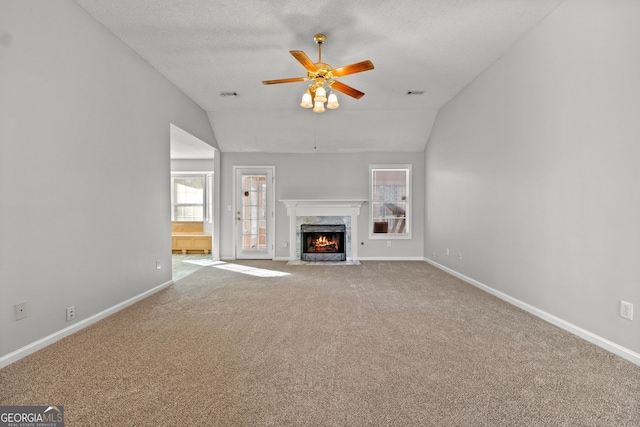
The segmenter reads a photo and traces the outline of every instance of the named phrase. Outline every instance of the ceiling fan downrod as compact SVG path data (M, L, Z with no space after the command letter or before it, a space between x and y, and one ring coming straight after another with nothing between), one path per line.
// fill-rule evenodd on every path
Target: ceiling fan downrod
M321 49L322 45L326 40L326 36L323 34L319 33L314 36L314 40L318 45L318 63L322 63L321 54Z

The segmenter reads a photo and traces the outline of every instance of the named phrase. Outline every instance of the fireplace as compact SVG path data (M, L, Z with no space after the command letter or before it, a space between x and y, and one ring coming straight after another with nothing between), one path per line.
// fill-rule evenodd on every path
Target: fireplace
M285 199L280 201L286 206L289 219L289 239L288 243L289 251L289 262L293 263L302 261L303 257L301 224L342 224L346 225L344 250L347 264L359 264L358 257L358 245L354 243L358 241L358 219L361 207L366 201L365 199L319 199L315 200L305 199Z
M342 224L332 225L322 224L301 224L301 259L304 261L346 261L345 240L346 225Z

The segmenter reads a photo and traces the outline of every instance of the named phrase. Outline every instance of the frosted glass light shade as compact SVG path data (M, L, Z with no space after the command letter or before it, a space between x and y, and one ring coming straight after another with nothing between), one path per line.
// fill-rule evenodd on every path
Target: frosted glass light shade
M333 93L331 93L328 98L328 102L327 103L326 108L331 109L337 109L339 106L338 99L337 101L337 96Z
M315 101L323 103L327 101L326 92L324 88L325 87L320 86L322 87L317 88L315 96Z
M309 91L306 91L302 98L302 100L300 106L303 108L312 108L313 106L311 95Z
M325 111L324 105L323 103L316 100L315 103L315 105L312 112L321 113ZM317 100L317 97L316 98Z

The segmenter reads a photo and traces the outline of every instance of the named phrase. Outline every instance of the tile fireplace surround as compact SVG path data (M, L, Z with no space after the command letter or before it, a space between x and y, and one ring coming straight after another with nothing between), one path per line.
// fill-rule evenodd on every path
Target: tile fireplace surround
M346 237L353 243L348 246L346 255L347 263L353 262L357 262L358 258L357 249L358 235L358 218L361 206L367 201L363 199L342 199L338 200L320 199L311 200L299 199L286 199L280 201L286 205L289 221L289 261L301 260L297 242L299 233L298 217L343 217L348 217L350 227L350 236Z

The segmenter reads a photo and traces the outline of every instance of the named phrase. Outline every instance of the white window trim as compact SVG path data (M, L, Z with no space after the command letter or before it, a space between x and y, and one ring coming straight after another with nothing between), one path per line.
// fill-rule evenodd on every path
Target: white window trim
M175 221L174 212L175 207L174 190L174 178L203 178L203 222L211 223L211 212L209 208L209 194L208 196L210 182L207 176L209 174L202 172L171 172L171 187L170 191L171 203L171 221ZM201 222L199 221L185 221L188 222Z
M412 211L413 207L412 198L412 164L371 164L369 168L369 220L368 229L369 239L376 240L395 240L412 239ZM373 233L373 171L378 169L397 170L404 170L408 171L407 198L406 226L409 232L403 234L391 233Z

